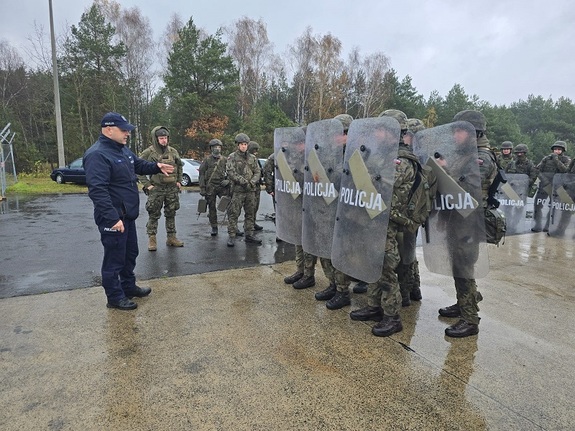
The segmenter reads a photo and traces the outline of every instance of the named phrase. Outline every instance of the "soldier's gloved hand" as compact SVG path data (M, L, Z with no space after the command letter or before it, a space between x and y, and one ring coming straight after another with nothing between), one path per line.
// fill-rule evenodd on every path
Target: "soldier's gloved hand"
M252 181L250 181L250 190L256 190L256 183Z
M205 189L200 189L200 195L203 197L205 197L207 194Z
M230 181L226 179L227 180L223 180L220 185L224 188L229 186L230 182Z

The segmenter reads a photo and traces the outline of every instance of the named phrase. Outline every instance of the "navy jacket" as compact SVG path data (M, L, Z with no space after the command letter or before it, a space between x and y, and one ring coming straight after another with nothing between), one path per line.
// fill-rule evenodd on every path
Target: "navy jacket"
M138 179L136 175L152 175L160 172L156 162L150 162L140 159L124 145L100 135L99 139L86 151L83 157L83 165L85 170L89 196L93 202L94 208L94 218L97 225L104 227L111 227L121 219L135 220L139 214L139 190L137 186Z

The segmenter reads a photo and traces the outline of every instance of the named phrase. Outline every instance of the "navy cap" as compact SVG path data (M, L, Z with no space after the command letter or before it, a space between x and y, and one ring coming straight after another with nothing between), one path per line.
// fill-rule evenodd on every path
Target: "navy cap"
M131 131L135 129L135 127L127 121L125 117L118 113L113 112L109 112L104 115L101 121L101 127L113 126L117 127L122 130L127 131Z

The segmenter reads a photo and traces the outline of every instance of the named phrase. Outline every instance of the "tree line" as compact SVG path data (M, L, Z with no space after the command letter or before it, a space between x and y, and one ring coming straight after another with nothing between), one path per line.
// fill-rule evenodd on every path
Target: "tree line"
M129 145L137 154L149 145L149 130L160 124L170 128L170 142L184 155L200 158L206 152L209 139L220 138L230 152L234 150L233 136L242 130L261 145L260 156L273 152L273 132L275 128L301 125L347 112L355 118L373 117L388 108L401 109L408 117L422 119L428 127L450 122L456 112L466 109L482 110L488 121L488 136L493 147L506 140L527 145L535 163L550 152L550 146L557 140L565 140L572 155L575 138L575 106L569 98L555 100L535 94L506 106L494 105L466 92L461 85L455 84L444 97L434 90L427 98L417 92L410 76L399 77L384 52L364 55L355 47L344 59L342 43L336 36L315 34L310 26L289 46L285 55L275 53L264 22L245 17L211 34L197 26L192 17L186 22L174 13L159 40L154 40L150 20L136 7L124 9L114 0L96 0L82 15L80 21L58 37L57 52L65 153L68 162L80 156L99 137L99 121L105 112L116 111L125 115L137 128ZM15 133L14 152L17 172L33 172L39 164L58 164L51 60L46 35L41 27L36 27L36 32L28 38L30 46L21 53L7 42L0 40L0 128L10 122Z

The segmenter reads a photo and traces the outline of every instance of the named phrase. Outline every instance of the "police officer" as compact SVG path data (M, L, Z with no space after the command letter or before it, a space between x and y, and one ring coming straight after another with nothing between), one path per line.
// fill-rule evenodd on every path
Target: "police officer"
M505 169L506 173L517 174L524 174L528 175L529 179L529 190L532 191L537 177L537 169L533 162L527 158L528 149L525 144L519 144L513 148L514 160L510 163L509 163ZM533 192L528 195L533 196Z
M262 241L253 236L254 232L255 216L255 192L257 187L260 187L259 183L261 176L261 169L255 156L248 152L249 137L244 133L238 133L235 138L235 142L237 145L237 150L229 155L227 160L226 167L228 178L231 182L232 199L228 208L228 236L227 247L234 247L237 230L237 223L242 207L244 210L244 220L245 242L254 244L261 245Z
M452 261L454 276L454 281L457 297L457 303L450 306L439 309L439 314L444 317L460 317L459 321L445 329L445 335L452 337L465 337L477 334L479 330L478 304L483 298L477 288L476 280L472 278L473 268L478 256L479 248L478 241L473 241L475 226L469 226L469 222L456 214L452 214L448 228L453 231L449 238L448 245ZM454 116L453 121L467 121L473 125L476 132L478 155L478 159L463 157L463 161L479 165L479 172L481 184L482 204L483 209L488 207L488 191L497 174L496 158L489 146L489 142L485 134L486 128L486 118L481 112L473 110L466 110L458 113ZM473 170L460 162L460 170L468 173ZM460 175L459 171L450 173ZM460 275L467 274L467 278Z
M257 217L257 213L259 209L260 203L261 188L258 182L258 186L254 193L255 197L254 218L254 230L259 231L263 230L263 227L257 224L255 221ZM256 159L258 162L258 166L260 166L261 178L263 178L263 171L259 163L258 154L260 147L258 143L254 141L250 141L248 145L248 152L256 157Z
M543 229L542 209L545 204L549 205L550 194L553 182L553 177L555 173L564 173L568 172L571 159L565 155L566 145L564 141L556 141L551 147L552 153L544 157L537 166L538 174L540 180L537 192L534 199L534 225L531 230L534 232L548 232L550 220L551 211L548 211Z
M372 335L386 337L398 332L403 329L399 313L402 305L402 297L397 272L401 260L398 243L398 233L403 230L406 218L404 214L405 206L408 201L408 196L415 181L416 171L415 165L409 158L408 153L414 154L403 144L396 160L396 166L390 212L390 218L388 223L385 248L385 253L381 277L374 283L369 283L367 292L368 300L368 306L351 312L350 316L352 320L366 321L371 320L378 322L372 327ZM389 116L398 120L401 129L400 140L402 141L408 130L406 114L399 110L392 109L382 112L379 116Z
M151 145L141 153L140 157L148 161L165 163L174 167L173 173L168 176L161 174L139 177L144 191L148 196L146 207L149 215L149 219L146 228L148 236L148 251L157 251L157 243L156 238L158 223L161 213L162 207L164 208L165 224L167 235L166 246L183 247L184 243L176 238L175 212L180 208L179 197L182 179L183 163L176 149L169 145L169 130L163 126L153 128L150 135Z
M137 231L135 221L139 214L139 193L136 174L147 175L162 173L167 176L173 173L175 166L158 162L148 162L136 157L126 146L127 140L134 127L120 114L110 111L101 119L101 133L98 139L84 154L83 165L85 169L88 194L94 205L94 218L99 230L104 251L104 256L101 270L102 282L107 298L107 307L123 310L131 310L137 308L137 304L129 299L136 297L144 297L150 294L151 288L141 288L136 285L134 270L138 253Z
M504 141L501 145L500 149L500 153L497 157L497 162L500 168L505 170L509 164L513 161L513 156L512 152L513 148L513 143L510 141Z
M208 207L208 217L211 227L211 236L216 236L218 233L218 224L216 203L217 197L225 196L229 194L229 180L226 179L226 168L227 158L222 155L222 142L218 139L212 139L209 143L210 154L205 157L199 168L199 178L200 194L205 197Z

